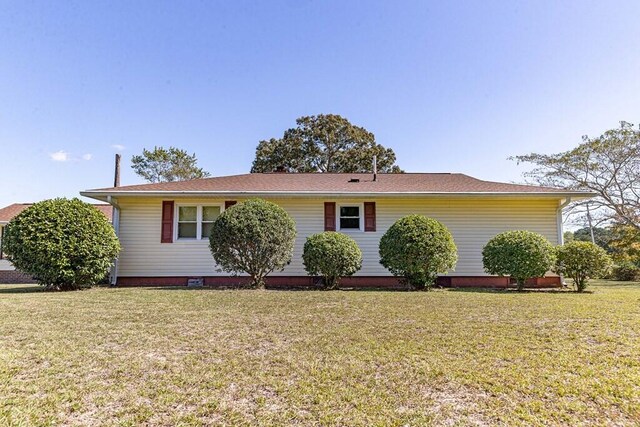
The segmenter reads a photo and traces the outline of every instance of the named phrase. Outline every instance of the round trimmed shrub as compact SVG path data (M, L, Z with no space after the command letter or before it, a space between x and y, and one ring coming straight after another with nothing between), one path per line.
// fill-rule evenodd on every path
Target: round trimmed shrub
M113 228L105 216L92 205L81 201L77 198L71 199L58 198L37 203L26 209L10 221L6 229L4 240L4 250L8 258L17 269L32 276L48 290L74 290L94 285L105 278L120 250L120 245Z
M341 277L354 275L362 266L362 253L359 247L353 238L342 233L329 231L312 235L306 239L303 251L303 263L308 274L314 276L318 275L323 276L324 286L329 289L333 289L337 288Z
M282 270L291 261L296 234L295 221L286 211L276 204L262 199L254 198L238 204L224 211L214 222L210 237L210 249L214 259L221 270L235 274L246 273L251 277L251 287L264 287L264 278L274 270Z
M555 260L554 248L544 236L530 231L518 230L520 231L509 231L501 233L492 238L485 246L482 251L484 268L487 273L502 276L510 276L516 280L518 291L523 289L527 279L544 276L552 267Z
M590 278L598 278L607 274L611 266L611 260L605 250L598 246L590 242L580 241L573 241L556 248L557 261L556 262L556 272L563 274L573 279L574 283L578 292L582 292L587 286Z
M422 215L409 215L398 220L390 227L380 240L379 247L380 263L394 275L402 278L411 287L415 289L430 289L435 282L438 274L444 273L454 268L457 261L457 249L452 236L448 229L443 224L436 220Z

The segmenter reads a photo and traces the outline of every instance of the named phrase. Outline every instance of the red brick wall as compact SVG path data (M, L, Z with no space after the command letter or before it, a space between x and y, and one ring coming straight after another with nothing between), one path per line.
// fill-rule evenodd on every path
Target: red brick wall
M501 288L516 287L507 277L489 276L478 276L474 277L462 276L440 276L437 282L437 286L450 287ZM341 280L341 287L346 288L400 289L406 288L397 278L390 276L382 276L370 277L358 276L356 277L346 277ZM186 286L189 277L118 277L118 286ZM314 288L318 282L317 278L306 276L273 276L266 278L266 287L271 288ZM205 286L216 287L236 287L246 285L250 279L246 277L209 276L203 277ZM528 282L528 287L537 288L553 288L562 286L559 277L535 278Z
M515 280L508 277L490 276L442 276L438 278L438 285L446 287L459 287L463 288L467 287L488 288L516 288ZM526 287L531 288L555 288L563 286L559 277L555 276L548 276L550 277L535 278L528 280Z
M0 284L13 284L32 283L36 283L31 276L28 275L19 271L13 270L0 270Z

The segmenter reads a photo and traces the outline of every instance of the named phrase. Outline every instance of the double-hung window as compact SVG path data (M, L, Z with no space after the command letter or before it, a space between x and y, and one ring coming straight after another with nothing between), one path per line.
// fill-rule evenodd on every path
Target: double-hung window
M221 212L221 206L202 206L201 225L201 229L200 234L202 239L209 239L213 225L214 221L217 219Z
M177 239L205 240L209 238L212 229L213 223L220 214L222 210L222 205L179 205L177 208Z
M362 230L362 206L357 204L353 205L345 205L347 204L338 206L339 222L339 230L353 230L355 231Z

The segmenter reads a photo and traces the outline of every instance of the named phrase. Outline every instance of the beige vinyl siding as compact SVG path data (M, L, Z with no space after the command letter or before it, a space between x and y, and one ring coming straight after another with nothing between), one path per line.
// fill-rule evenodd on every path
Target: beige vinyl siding
M503 231L518 229L525 229L540 233L546 237L554 244L558 243L556 211L560 200L541 199L537 200L474 198L440 198L316 199L272 199L290 213L296 221L298 232L292 262L282 271L273 275L306 275L301 259L302 249L307 236L324 230L324 201L335 201L338 205L351 203L358 204L367 201L376 201L377 232L350 231L345 233L355 238L363 253L363 269L357 274L364 276L379 276L390 274L379 264L378 243L385 230L398 218L413 213L422 214L441 220L451 231L458 248L459 260L453 275L484 275L481 253L483 245L493 236ZM120 238L123 249L119 259L118 274L124 277L155 276L189 276L228 275L217 271L208 248L208 241L176 241L170 244L160 244L161 208L162 199L148 198L123 198L118 201L121 207ZM224 199L201 198L197 199L176 199L176 204L197 204L224 203Z

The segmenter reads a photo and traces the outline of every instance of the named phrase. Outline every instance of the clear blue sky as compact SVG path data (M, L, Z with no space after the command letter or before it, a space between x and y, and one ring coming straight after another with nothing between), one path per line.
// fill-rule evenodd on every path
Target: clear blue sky
M322 113L338 113L373 132L379 142L396 150L399 165L407 171L462 172L484 179L518 181L524 168L506 160L508 156L532 151L555 152L575 146L583 134L596 135L624 120L636 123L640 120L640 2L636 1L414 1L288 1L74 2L0 1L0 205L77 194L80 190L111 185L115 150L123 152L123 185L142 181L131 172L129 158L146 147L174 145L196 153L202 166L216 175L248 173L258 140L278 136L300 116Z

